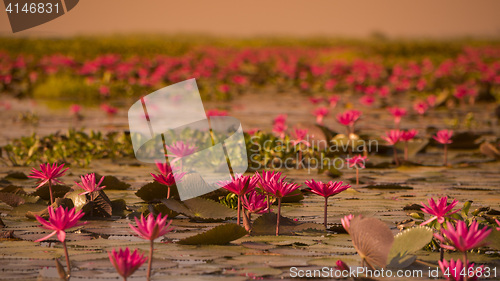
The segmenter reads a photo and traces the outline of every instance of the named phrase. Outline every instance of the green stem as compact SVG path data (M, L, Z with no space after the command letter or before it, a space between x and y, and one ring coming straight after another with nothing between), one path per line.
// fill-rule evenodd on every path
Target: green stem
M153 245L154 241L152 240L150 240L150 253L148 263L147 280L150 281L152 265L153 257Z

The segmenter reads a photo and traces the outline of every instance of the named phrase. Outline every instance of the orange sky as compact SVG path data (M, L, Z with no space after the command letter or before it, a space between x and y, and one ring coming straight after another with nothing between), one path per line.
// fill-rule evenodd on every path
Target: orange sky
M227 36L281 35L298 36L308 36L321 35L351 37L361 37L368 36L377 30L391 37L418 37L431 38L472 36L477 37L500 37L500 1L496 0L412 0L369 0L347 1L323 0L193 0L172 1L168 0L80 0L79 4L67 14L50 22L27 31L20 32L15 36L61 36L103 34L146 33L198 33ZM12 36L6 13L0 11L0 36Z

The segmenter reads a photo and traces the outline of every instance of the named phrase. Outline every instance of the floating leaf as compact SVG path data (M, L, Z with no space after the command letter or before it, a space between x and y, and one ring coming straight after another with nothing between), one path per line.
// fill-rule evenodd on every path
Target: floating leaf
M68 275L67 275L65 270L61 263L60 264L59 259L56 258L55 260L57 271L59 275L60 278L65 281L68 280Z
M413 189L413 188L409 186L405 186L395 183L389 183L387 184L377 184L365 186L364 188L375 189L395 189L399 190L403 189L405 190L409 190Z
M355 248L363 260L367 262L370 266L374 267L376 266L382 268L386 266L388 257L394 238L390 229L384 222L374 218L356 216L351 221L349 231Z
M82 211L85 212L85 218L107 218L111 217L112 213L111 201L102 190L94 192L94 201L89 201L82 207Z
M274 213L265 213L259 217L254 221L251 234L254 235L271 235L275 234L277 215ZM286 217L280 216L280 234L293 234L300 231L313 230L320 230L324 231L324 226L314 223L308 222L304 223L300 223Z
M242 227L238 225L230 223L231 224L226 224L220 225L212 229L202 233L183 239L178 242L179 244L188 245L223 245L227 244L248 234L246 230Z
M22 187L13 185L10 185L5 187L0 191L3 192L18 194L27 194Z
M85 204L87 204L88 199L87 198L85 195L79 195L84 192L85 192L85 190L81 188L76 188L70 191L71 192L66 193L64 197L69 199L72 200L75 210L78 211L82 209Z
M168 187L155 181L156 182L149 183L141 187L135 194L140 198L146 202L159 202L163 199L166 199L167 194L168 190ZM171 198L179 198L177 190L175 186L175 185L171 187Z
M411 255L426 246L429 242L430 243L433 237L433 231L431 228L420 226L405 230L394 237L394 241L390 250L388 258L388 266L395 268L405 268L412 264L416 260L416 256Z
M28 203L36 203L41 199L37 196L32 196L20 194L10 193L4 192L0 192L0 201L2 201L12 207L16 207L23 204Z
M130 186L131 185L118 179L117 177L109 175L105 175L104 178L103 183L102 181L101 185L107 187L104 189L109 190L127 190ZM102 176L98 174L96 174L96 183L97 183L101 180Z
M333 131L327 127L322 125L316 124L317 127L322 131L324 135L326 140L330 140L334 138L338 133L334 131Z
M30 179L22 172L9 172L5 179L14 179L23 180Z
M282 198L282 203L297 203L304 199L304 198L303 194L300 189L296 189L287 196Z
M206 220L225 220L231 218L236 217L236 210L234 210L214 201L196 197L188 200L183 201L182 203L173 199L165 199L161 201L166 205L166 207L178 213L181 213L191 218Z
M64 185L52 185L52 190L54 198L61 198L65 196L65 194L71 190L71 187ZM46 200L50 200L50 193L48 184L45 184L39 188L34 192L30 195L35 196L39 196L41 199Z
M124 217L125 215L125 211L127 207L126 205L126 201L123 199L119 199L111 201L112 215L115 216Z
M74 207L73 203L70 199L66 198L56 198L54 204L50 205L52 208L56 208L60 206L62 206L69 209ZM26 217L33 219L35 219L35 215L42 217L46 219L49 217L47 205L46 207L42 209L37 211L38 210L31 211L31 210L26 212Z
M417 154L417 153L421 151L428 145L429 141L428 139L414 139L414 140L407 142L408 152L408 157L410 158L414 158ZM396 146L397 149L403 151L405 147L405 143L403 142L399 142Z
M165 204L161 203L160 203L158 204L147 205L140 209L138 210L141 211L146 217L150 212L150 208L148 207L152 206L155 213L157 214L161 213L163 215L168 215L169 218L173 218L180 214L168 208Z
M500 151L492 144L488 142L485 142L481 144L479 148L481 153L491 158L494 158L498 160L500 159Z
M487 246L496 250L500 250L500 231L493 229L487 239Z

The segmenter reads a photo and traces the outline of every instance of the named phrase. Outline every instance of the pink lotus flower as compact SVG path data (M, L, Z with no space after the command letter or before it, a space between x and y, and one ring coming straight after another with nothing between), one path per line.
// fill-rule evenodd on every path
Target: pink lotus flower
M415 103L414 102L413 108L418 114L423 115L425 114L429 107L427 103L424 101L419 101Z
M428 206L421 202L423 207L421 210L425 213L429 214L434 216L432 218L422 223L421 225L425 225L435 220L437 220L439 224L443 224L446 217L451 217L451 215L459 211L460 209L453 211L451 210L458 204L458 200L453 200L449 205L447 202L449 197L441 197L437 203L432 197L428 201Z
M278 115L273 121L273 124L277 124L282 123L280 124L285 124L287 119L287 115L285 114L280 114L282 115Z
M385 140L391 145L393 146L394 156L394 160L397 166L399 166L399 162L395 145L400 141L401 137L402 134L400 130L391 130L387 132L386 131L386 135L381 137Z
M315 105L324 101L324 98L322 97L309 97L309 99L308 99L311 104Z
M104 179L104 175L100 180L99 183L96 183L95 173L91 173L80 177L82 178L81 179L81 184L77 182L75 182L77 186L78 186L86 191L78 195L91 194L91 201L93 200L92 197L92 193L98 191L99 191L105 188L105 186L100 186L100 185Z
M273 126L272 131L279 136L279 137L283 139L285 136L285 134L287 127L285 123L275 123Z
M182 172L182 157L184 157L192 154L197 151L197 147L194 143L192 146L182 141L178 141L170 145L165 145L167 152L166 157L171 157L175 158L171 161L171 165L180 160L181 160L180 164L180 168Z
M328 198L346 190L351 187L349 184L343 185L343 181L337 182L331 181L327 183L324 183L320 181L317 182L312 179L311 181L305 181L306 185L311 188L311 192L312 192L325 198L324 209L324 225L327 230L327 210Z
M53 232L46 236L42 238L35 241L36 242L44 241L57 234L58 240L63 243L65 242L66 234L65 230L86 224L86 222L79 222L79 220L86 214L81 211L75 213L75 209L73 208L69 210L60 206L54 210L50 205L48 208L49 217L48 221L37 215L35 215L36 220L42 224L42 228L50 230L53 230Z
M375 98L371 95L363 95L359 100L359 101L362 105L367 106L367 107L372 106L375 101Z
M337 95L333 95L328 98L329 106L332 108L336 107L337 104L340 99L341 98Z
M437 135L432 137L438 142L444 145L444 166L448 165L447 164L447 145L452 143L451 136L452 138L453 132L452 130L441 130L436 133L436 134Z
M119 275L123 277L125 281L126 281L128 277L132 275L146 260L146 258L144 258L144 254L139 254L137 249L132 252L131 253L128 247L124 250L120 248L118 252L114 249L110 252L108 254L110 261L117 271Z
M77 104L73 104L71 105L70 105L69 109L71 114L77 116L79 115L81 110L81 106Z
M343 113L337 115L337 120L338 122L346 127L349 135L354 132L354 125L362 114L360 111L354 110L348 110Z
M360 186L359 185L359 168L365 168L365 163L367 158L368 157L364 156L357 155L351 158L346 158L346 160L351 168L354 167L356 168L356 185Z
M295 128L293 132L292 133L292 137L296 138L295 139L290 141L291 144L295 146L296 145L301 144L301 143L306 145L308 147L312 145L306 140L308 137L308 131L307 129L303 129Z
M208 110L206 111L206 115L207 117L216 116L228 116L228 112L224 110L212 109L213 110Z
M319 107L313 111L313 115L317 116L316 117L316 123L320 125L324 124L323 123L323 118L327 116L329 112L328 108L324 107Z
M236 194L238 199L237 208L237 224L240 225L241 213L240 214L241 206L241 201L243 196L247 193L254 190L259 178L248 176L244 176L236 174L235 173L235 177L231 176L233 180L227 181L222 181L217 184L232 193Z
M355 217L351 214L350 214L348 215L347 215L342 218L341 217L341 222L343 227L346 231L347 232L349 233L350 223L350 221Z
M62 177L69 168L64 169L64 163L59 166L55 163L52 164L52 166L48 163L44 164L40 164L40 171L33 168L28 178L33 178L40 179L36 188L37 189L47 183L49 184L49 189L50 193L51 205L54 201L53 199L52 186L53 183L63 184L58 178Z
M242 204L249 213L260 214L262 214L268 212L267 200L265 195L261 194L254 190L248 192L245 197L244 195L242 198Z
M453 134L453 131L451 130L441 130L436 133L436 134L437 135L432 137L438 142L442 144L450 144L452 143L451 138Z
M103 85L99 87L99 93L104 97L108 97L110 93L110 90L108 86Z
M107 115L111 117L112 116L116 115L118 111L118 108L110 106L111 105L106 104L102 104L100 107Z
M418 131L414 129L410 129L412 130L402 131L401 134L401 140L405 142L404 153L404 159L407 160L408 160L408 141L412 140L418 133Z
M481 270L474 268L474 263L467 263L467 267L466 265L464 269L464 263L459 259L455 260L451 259L450 260L449 264L446 260L438 261L440 267L444 277L448 280L457 281L463 281L467 280L470 281L474 281L478 279L478 277L483 276L482 272L484 271L483 266L477 267ZM465 278L465 274L468 274L467 278ZM473 274L469 275L469 272Z
M349 267L346 263L341 260L337 260L336 262L336 266L334 267L338 270L343 271L349 271Z
M173 220L167 221L168 215L166 215L162 218L161 212L156 218L150 213L146 220L142 214L139 220L136 216L135 220L138 228L129 223L129 225L133 231L135 231L139 237L150 241L150 249L148 266L147 275L147 280L150 280L152 264L153 256L153 250L154 240L160 237L173 230L170 226Z
M136 217L135 220L137 227L135 227L129 223L129 227L137 233L137 235L146 240L153 241L159 237L163 236L174 229L169 227L173 220L167 221L168 215L166 215L162 218L161 212L156 218L151 214L148 215L146 220L142 214L141 215L140 219Z
M443 248L451 250L457 250L465 253L470 250L479 247L483 246L485 244L484 240L488 237L492 230L486 227L479 229L479 225L476 221L472 221L469 228L464 221L458 220L455 227L451 222L446 222L446 228L442 228L441 231L442 235L437 233L433 234L435 238L442 242L440 246ZM444 243L449 243L453 245L447 245Z
M294 191L300 187L294 183L289 183L284 181L285 178L281 179L275 177L271 177L272 180L263 184L262 183L262 187L266 193L274 196L278 201L277 225L276 228L276 236L280 235L279 234L279 225L281 213L281 204L282 198L287 196Z
M434 107L436 105L437 97L434 95L429 95L426 100L430 107Z
M395 127L398 128L402 117L406 116L407 112L407 110L403 108L395 107L391 107L393 108L388 108L389 111L394 118Z
M497 231L500 231L500 221L497 219L495 219L495 221L499 227L496 228Z

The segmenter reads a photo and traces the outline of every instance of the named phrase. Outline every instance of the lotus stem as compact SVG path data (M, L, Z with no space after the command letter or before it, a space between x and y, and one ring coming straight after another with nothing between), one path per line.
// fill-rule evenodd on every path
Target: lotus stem
M399 162L397 152L397 150L395 146L393 146L394 156L394 158L396 166L399 166Z
M440 250L440 261L443 261L444 259L444 248L441 247Z
M445 144L444 147L444 166L447 166L447 144Z
M48 181L49 185L49 189L50 197L51 204L55 203L54 202L52 188L52 184L50 180Z
M68 275L69 277L71 274L71 268L70 263L69 256L67 248L66 242L65 240L61 243L63 243L64 253L65 251L65 257L67 265Z
M266 195L267 205L268 213L272 212L271 211L270 206L270 196L268 194Z
M167 186L168 189L167 194L167 199L171 198L170 197L170 186Z
M237 224L240 225L240 221L241 213L240 214L241 206L241 200L239 194L237 197Z
M356 165L356 184L359 188L359 169Z
M279 234L279 226L280 222L281 206L281 199L282 198L278 197L278 207L277 218L276 235L277 237Z
M150 251L148 263L147 276L147 280L150 281L151 275L152 264L153 258L153 245L154 241L152 240L150 240Z
M327 228L327 211L328 197L325 197L324 210L324 221L325 231Z
M409 142L405 141L404 152L404 160L407 161L408 161L408 143Z
M464 279L464 281L467 281L469 276L468 267L467 255L467 251L464 251L463 254L463 262L465 270Z

